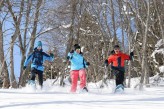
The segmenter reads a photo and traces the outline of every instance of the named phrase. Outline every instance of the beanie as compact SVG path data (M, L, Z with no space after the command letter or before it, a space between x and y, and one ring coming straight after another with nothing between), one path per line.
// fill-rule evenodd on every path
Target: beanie
M79 44L74 44L74 48L77 46L79 46Z
M40 41L37 42L37 48L38 46L42 47L42 42Z
M79 49L81 49L81 47L77 44L74 45L74 50Z
M114 48L115 49L120 48L119 45L115 45Z

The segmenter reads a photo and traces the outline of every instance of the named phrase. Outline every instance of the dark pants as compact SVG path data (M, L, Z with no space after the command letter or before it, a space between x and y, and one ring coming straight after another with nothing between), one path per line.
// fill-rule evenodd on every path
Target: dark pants
M124 72L119 71L115 76L116 76L116 86L120 84L122 84L124 86L123 84L124 80Z
M124 80L124 71L125 73L124 67L119 67L121 68L115 67L112 66L111 69L112 67L112 73L115 75L116 79L115 77L116 81L116 86L120 84L122 84L124 86L123 84Z
M35 81L36 74L38 74L39 84L42 88L43 84L43 71L38 70L34 68L32 68L31 73L31 80Z

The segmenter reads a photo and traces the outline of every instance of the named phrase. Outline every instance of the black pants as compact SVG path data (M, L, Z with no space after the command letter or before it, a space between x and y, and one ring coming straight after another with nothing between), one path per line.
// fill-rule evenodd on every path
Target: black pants
M124 87L123 81L124 83L124 74L125 70L124 67L117 67L111 66L112 70L112 73L115 75L116 79L115 77L116 85L116 86L120 84L122 84Z
M36 74L38 74L39 84L42 88L43 84L43 71L38 70L34 68L32 68L31 73L31 80L35 81Z
M120 84L125 85L123 84L124 82L124 72L120 71L117 71L113 72L116 78L116 86Z

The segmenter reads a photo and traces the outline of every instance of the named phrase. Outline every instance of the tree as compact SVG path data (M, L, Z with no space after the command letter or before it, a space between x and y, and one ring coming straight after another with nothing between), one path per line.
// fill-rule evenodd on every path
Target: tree
M0 19L0 50L1 48L0 53L0 59L1 67L0 76L4 77L1 79L3 79L3 83L2 87L4 88L8 88L9 86L9 77L8 68L6 67L8 67L5 59L4 52L4 45L3 47L4 42L2 41L4 41L3 30L2 25L3 27L3 21L4 21L6 17L4 17L2 21ZM0 11L2 11L2 9L4 6L5 1L3 0L0 2Z
M145 65L147 60L146 59L147 55L146 57L147 42L148 31L149 25L150 11L150 2L149 4L150 1L147 2L149 3L146 3L147 8L147 12L146 25L144 25L145 27L145 34L143 38L143 42L142 51L143 52L142 59L142 66L141 64L142 71L140 83L140 88L139 86L140 90L143 88L143 84L145 75L147 72Z
M32 53L34 46L35 41L37 37L36 33L37 35L37 30L39 19L39 15L42 4L42 0L38 0L36 5L36 9L34 13L34 16L33 25L31 29L32 30L30 38L30 42L28 56L31 52ZM28 74L27 72L24 72L21 70L22 71L20 75L19 85L20 84L22 86L24 86L27 78ZM29 18L31 3L33 2L30 0L28 1L28 5L29 7L27 9L27 14L26 14L27 16L26 23L25 27L27 28L28 23L29 19L27 18ZM25 50L26 50L26 45L25 47L24 45L24 50L20 50L23 52L23 55ZM26 31L27 31L26 29L24 36L25 39L26 37ZM23 64L24 59L23 57L21 64L22 62ZM20 43L22 43L21 41ZM23 44L25 45L25 43Z
M14 23L15 31L13 35L11 36L10 49L10 87L15 88L17 88L17 84L14 72L14 62L13 58L14 59L13 55L14 49L13 51L14 47L14 44L18 36L20 36L20 25L23 13L24 5L24 0L21 1L19 14L17 17L13 11L11 3L9 0L5 1L7 2L7 6L10 13L13 19Z

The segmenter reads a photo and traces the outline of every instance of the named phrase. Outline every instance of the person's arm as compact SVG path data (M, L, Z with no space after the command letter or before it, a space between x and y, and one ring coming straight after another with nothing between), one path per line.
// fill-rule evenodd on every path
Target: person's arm
M43 59L51 62L54 60L54 56L51 52L50 54L51 55L49 55L44 52L43 53Z
M125 60L130 60L130 56L126 54L123 53L122 55Z
M113 55L110 55L108 58L108 64L112 63L113 59Z
M130 60L133 60L134 54L134 52L130 52Z
M25 69L33 57L33 53L31 53L25 61L24 64L24 69Z
M88 61L87 63L85 59L83 59L83 63L87 68L90 64Z
M132 60L134 53L132 52L129 54L131 55L123 54L123 56L125 60Z
M72 51L68 53L67 58L68 60L72 59L74 51L73 49Z
M107 65L108 67L108 64L112 63L112 60L113 56L111 55L107 58L109 59L106 59L104 63L106 67Z

